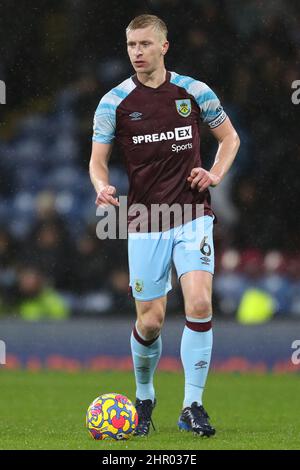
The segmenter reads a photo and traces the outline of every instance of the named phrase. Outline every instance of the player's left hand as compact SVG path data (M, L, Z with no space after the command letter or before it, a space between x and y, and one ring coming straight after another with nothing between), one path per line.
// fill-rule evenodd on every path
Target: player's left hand
M218 176L202 168L193 168L191 171L190 175L187 179L190 184L191 182L191 188L193 189L197 188L199 192L203 192L204 191L210 186L215 186L220 183L221 178Z

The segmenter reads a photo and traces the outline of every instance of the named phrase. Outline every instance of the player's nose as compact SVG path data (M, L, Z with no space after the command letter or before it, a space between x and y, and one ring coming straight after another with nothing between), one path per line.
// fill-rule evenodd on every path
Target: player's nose
M142 52L140 48L138 46L135 50L135 56L137 57L141 57L142 56Z

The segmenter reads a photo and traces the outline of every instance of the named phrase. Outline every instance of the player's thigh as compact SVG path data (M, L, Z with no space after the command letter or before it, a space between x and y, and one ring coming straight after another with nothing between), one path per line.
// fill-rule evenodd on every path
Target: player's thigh
M193 271L204 271L214 274L214 255L213 232L213 217L208 216L204 216L193 220L185 224L176 230L174 241L173 258L179 280L183 274Z
M129 234L128 245L128 256L129 264L130 284L133 297L138 301L147 302L164 297L171 288L172 245L172 240L169 238L164 239L159 233L156 238L151 238L149 234L144 234L148 238L143 238L143 234L133 234Z
M211 313L212 284L214 269L213 221L213 217L205 216L194 220L184 225L181 230L178 230L176 235L173 254L173 259L182 288L184 298L186 315L199 318L204 318Z
M186 317L199 318L199 319L209 317L212 313L212 286L213 278L212 274L206 271L202 271L191 271L186 273L181 276L180 280L184 299L185 311Z

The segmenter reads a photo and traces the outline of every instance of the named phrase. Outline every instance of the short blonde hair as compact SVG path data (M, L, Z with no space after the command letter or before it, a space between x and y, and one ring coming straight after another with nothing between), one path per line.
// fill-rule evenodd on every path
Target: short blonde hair
M158 17L154 15L147 14L143 14L134 18L129 24L126 29L126 35L127 35L129 31L139 29L145 28L149 26L152 26L157 32L163 36L163 38L167 40L168 29L164 21Z

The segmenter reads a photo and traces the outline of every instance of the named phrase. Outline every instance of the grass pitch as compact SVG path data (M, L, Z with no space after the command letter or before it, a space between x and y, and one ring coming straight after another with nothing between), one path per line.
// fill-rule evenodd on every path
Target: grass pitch
M85 413L88 406L97 396L109 392L116 392L124 394L134 401L134 387L133 374L126 372L103 372L99 373L83 372L78 373L10 371L2 369L0 373L0 449L73 449L118 450L122 451L139 449L146 450L256 449L300 449L300 377L296 375L266 375L210 374L205 395L205 405L217 430L216 436L206 439L180 432L176 425L183 397L183 376L179 373L157 372L156 385L158 403L153 416L156 428L147 438L133 438L128 441L92 441L85 428Z

